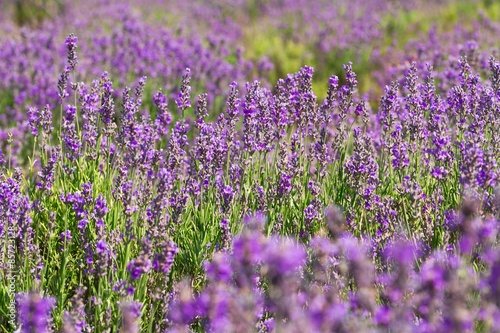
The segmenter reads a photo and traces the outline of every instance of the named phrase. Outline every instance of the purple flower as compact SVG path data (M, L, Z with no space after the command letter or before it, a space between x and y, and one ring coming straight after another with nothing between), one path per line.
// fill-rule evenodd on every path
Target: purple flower
M51 313L52 309L55 305L55 300L52 298L45 298L41 297L37 294L20 294L18 297L18 313L20 324L20 332L22 333L41 332L39 333L51 332L50 327Z
M154 124L157 131L158 135L163 136L168 134L169 126L172 120L172 116L168 109L167 98L165 95L158 91L153 97L153 101L158 110L157 117Z
M175 255L177 254L179 250L176 244L172 240L164 243L161 247L162 247L161 252L155 253L154 259L152 263L152 268L156 271L162 272L166 275L168 275L174 262Z
M235 194L233 189L231 186L227 185L223 187L222 191L222 195L223 203L221 208L224 213L226 213L229 211L231 202Z
M61 240L64 242L69 242L72 238L71 231L69 230L65 230L67 231L62 232L60 236Z
M72 105L67 105L64 113L64 117L62 129L62 137L66 151L66 157L71 161L75 161L81 154L82 143L77 133L75 120L76 118L76 107Z
M78 39L74 34L70 34L66 39L65 43L67 47L68 63L71 71L75 69L77 62L76 50L77 46L76 44L78 40Z
M182 78L182 84L176 100L175 99L176 104L179 109L181 114L184 115L184 111L188 108L191 107L190 95L191 89L190 83L191 79L191 72L189 68L186 68L185 73Z
M120 304L122 315L122 323L121 327L122 327L120 332L125 333L135 333L139 332L138 318L140 318L142 305L140 302L131 302L127 301Z
M212 259L212 260L204 263L204 267L206 272L207 278L213 283L230 283L232 278L232 269L230 260L229 255L221 253L216 253Z
M351 89L355 89L357 86L358 82L356 78L356 74L353 71L352 66L352 62L348 62L348 63L346 66L344 63L343 68L346 73L346 80L348 84Z
M128 263L127 268L127 270L130 274L131 280L135 280L139 279L142 275L148 273L152 267L152 265L151 260L143 258L138 258L133 260L132 260Z
M35 107L30 107L27 112L29 125L31 128L31 132L33 136L38 137L39 133L38 130L38 126L39 128L41 118L39 110Z
M60 149L58 148L52 151L52 155L49 160L47 164L41 167L43 168L38 173L38 177L40 177L40 181L36 185L37 189L44 191L50 191L52 187L55 175L55 169L56 165L59 160L60 156Z
M311 204L309 204L304 210L304 220L307 228L310 227L314 220L315 220L319 217L319 213L316 209L315 205Z
M70 33L66 40L68 65L64 69L60 76L58 83L58 95L61 100L68 96L67 87L70 72L74 70L78 61L76 53L77 44L76 46L77 41L77 37Z
M295 272L305 263L306 253L303 247L295 241L291 239L285 239L281 240L277 239L278 240L272 240L269 247L268 246L263 256L263 261L267 266L267 271L271 278L281 277L289 275Z
M334 240L338 239L346 230L347 226L346 222L345 217L341 209L337 206L330 206L326 208L324 213L327 227L328 227L330 237Z
M280 177L279 183L278 186L278 192L281 197L288 195L291 192L292 188L292 177L286 173L282 173Z
M329 85L334 89L336 89L337 88L339 83L339 79L336 75L332 75L328 80Z
M109 210L107 206L107 203L105 197L101 194L100 193L96 200L94 207L94 213L96 218L101 219L104 217Z
M53 129L52 120L52 113L49 105L45 105L45 106L40 113L40 123L42 127L44 135L48 137L50 137L51 134Z
M220 223L221 233L221 246L222 248L226 247L229 243L230 239L230 224L228 219L223 218Z
M107 137L109 137L113 134L114 107L115 106L113 98L114 91L112 87L112 83L109 78L107 72L104 72L101 77L99 84L101 88L102 93L100 102L100 106L97 112L100 114L100 118L104 126L102 129L103 134Z

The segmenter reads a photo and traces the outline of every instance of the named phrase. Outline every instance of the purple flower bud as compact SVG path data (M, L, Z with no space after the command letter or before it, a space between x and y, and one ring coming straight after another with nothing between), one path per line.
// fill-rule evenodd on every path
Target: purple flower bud
M135 280L139 279L142 275L149 272L152 267L151 261L149 259L139 258L129 262L127 266L127 270L130 274L131 278L131 280Z
M36 294L20 294L18 297L18 313L20 324L20 333L29 333L33 332L42 333L51 332L49 324L50 314L55 304L55 300L52 298L43 298Z
M61 240L64 242L69 242L72 238L71 231L69 230L65 230L67 231L62 232L60 236Z
M96 200L94 207L94 211L96 218L103 218L108 211L109 211L105 197L101 194L100 193Z

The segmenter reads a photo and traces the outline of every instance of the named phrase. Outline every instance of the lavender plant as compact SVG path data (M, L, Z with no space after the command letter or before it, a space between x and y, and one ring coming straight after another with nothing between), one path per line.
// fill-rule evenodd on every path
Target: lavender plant
M51 105L43 101L28 109L24 132L29 130L30 140L22 143L13 134L0 156L0 301L0 328L6 332L139 332L245 332L420 331L498 331L498 222L500 209L498 136L500 64L492 55L488 61L488 76L482 75L467 55L453 61L444 71L453 71L453 78L440 85L440 67L412 62L403 76L386 86L377 106L372 107L366 95L360 94L358 78L351 62L343 65L344 74L331 76L325 84L327 94L323 102L313 91L314 68L307 66L278 80L273 89L258 80L243 85L227 82L226 108L220 113L210 102L210 94L194 96L192 84L205 74L196 67L183 67L174 96L151 88L152 83L141 71L137 82L121 90L113 80L125 78L127 72L84 73L86 59L79 54L81 41L71 34L66 40L67 63L59 67L59 82L54 84L57 102ZM25 144L32 145L29 159L18 150ZM17 168L16 157L29 160L25 169ZM89 84L78 80L94 75ZM141 31L130 22L126 29Z

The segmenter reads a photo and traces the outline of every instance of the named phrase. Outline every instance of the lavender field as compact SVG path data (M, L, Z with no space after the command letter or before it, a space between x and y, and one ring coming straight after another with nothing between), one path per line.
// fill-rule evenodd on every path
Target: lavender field
M489 0L224 0L200 1L125 0L0 0L0 332L40 333L51 332L216 332L500 332L500 39L500 2Z

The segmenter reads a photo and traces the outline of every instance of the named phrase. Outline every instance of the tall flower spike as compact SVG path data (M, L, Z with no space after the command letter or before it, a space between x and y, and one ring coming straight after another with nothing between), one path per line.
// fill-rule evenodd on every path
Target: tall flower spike
M103 130L108 137L112 134L113 130L112 126L114 118L114 106L115 108L113 97L114 91L112 86L113 84L109 78L108 73L104 72L101 77L100 83L101 93L101 98L99 112L101 121L103 122L104 126Z
M184 113L187 108L191 107L190 95L191 89L190 83L191 79L191 73L189 68L185 69L185 73L182 78L182 84L176 100L176 104L181 112L181 113L184 117Z
M75 161L81 154L81 150L82 144L76 130L76 125L75 121L77 116L77 110L75 106L71 105L67 105L64 113L64 117L62 131L63 131L62 135L66 151L65 154L67 158L71 161Z
M45 136L50 137L51 134L53 129L52 120L52 112L49 105L45 105L45 106L40 113L40 122L42 126L43 132Z
M349 86L352 90L356 88L358 84L358 82L355 74L352 67L352 62L348 62L348 63L346 66L344 63L343 68L346 74L346 80Z
M205 92L204 94L200 94L198 97L198 101L197 106L195 112L195 114L197 118L196 125L195 125L199 130L203 127L204 119L208 116L208 112L207 99L208 96Z
M158 110L157 117L154 124L157 132L159 136L164 136L168 134L169 126L172 120L172 116L168 110L167 97L159 91L153 96L153 101Z
M69 75L75 68L77 64L77 57L76 52L77 44L77 37L73 35L75 34L71 34L67 37L66 42L68 59L68 65L65 67L63 72L62 72L58 81L58 95L61 100L68 96L67 87Z
M77 44L78 39L72 32L67 38L65 42L65 43L67 47L68 65L69 65L70 71L74 70L78 62L78 59L76 54Z
M492 56L489 61L490 70L491 74L490 79L491 85L497 97L500 90L500 63L496 58Z
M40 111L35 107L30 107L27 112L28 118L28 122L31 129L31 132L33 136L38 137L39 133L38 128L40 124L41 117L40 116Z

